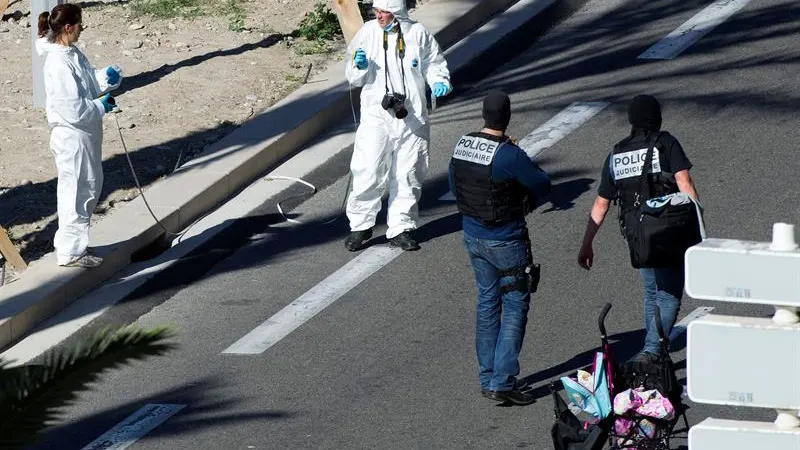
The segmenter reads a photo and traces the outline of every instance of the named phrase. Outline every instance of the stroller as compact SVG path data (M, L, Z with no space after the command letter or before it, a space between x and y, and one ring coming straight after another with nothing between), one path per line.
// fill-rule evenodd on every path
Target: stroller
M682 416L687 431L689 426L685 413L687 407L682 401L682 386L678 383L673 362L668 353L668 343L659 320L655 320L663 354L657 361L615 363L608 341L604 321L612 306L609 302L603 308L597 322L601 333L601 351L596 353L591 372L578 371L578 377L560 377L570 403L568 405L557 392L555 381L550 384L554 402L554 413L556 421L551 429L551 433L555 450L601 450L607 442L612 450L670 450L670 437L675 434L675 425ZM578 418L584 415L590 416L586 421ZM660 311L656 310L655 317L660 317Z

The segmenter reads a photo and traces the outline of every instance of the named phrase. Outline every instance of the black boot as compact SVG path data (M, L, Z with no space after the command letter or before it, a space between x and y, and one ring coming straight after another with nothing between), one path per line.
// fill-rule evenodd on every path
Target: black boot
M369 240L372 236L372 228L366 230L356 231L351 232L349 236L346 239L344 244L346 249L352 252L360 250L363 248L365 242Z
M420 249L419 245L414 239L411 235L410 231L406 231L390 239L390 245L401 248L406 251L412 251Z

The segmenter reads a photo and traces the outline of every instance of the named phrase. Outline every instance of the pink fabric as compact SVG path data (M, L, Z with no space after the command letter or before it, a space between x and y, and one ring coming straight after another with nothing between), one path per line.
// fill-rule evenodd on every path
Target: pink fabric
M675 415L674 407L669 400L656 390L651 390L645 391L640 388L633 390L629 389L616 395L614 399L614 414L621 415L631 412L644 416L660 419L672 420Z
M631 433L637 419L641 418L638 428L632 435L634 439L638 437L651 439L655 436L657 429L657 424L647 418L671 420L675 417L675 411L671 402L656 390L645 391L641 388L634 390L629 389L616 395L613 402L614 412L616 416L614 427L617 435L626 436ZM632 439L617 438L617 443L622 446L632 445L636 442Z

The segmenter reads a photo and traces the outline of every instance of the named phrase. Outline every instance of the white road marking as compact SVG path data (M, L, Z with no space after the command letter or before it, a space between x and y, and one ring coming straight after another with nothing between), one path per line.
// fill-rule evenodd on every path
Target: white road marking
M586 122L609 105L609 102L574 102L542 125L521 139L519 145L532 160L545 150L554 145ZM443 201L456 201L455 196L449 191L438 200Z
M676 339L686 331L689 323L704 316L709 314L714 308L712 307L699 307L694 310L673 326L673 328L670 334L670 341L674 341Z
M609 102L574 102L548 121L526 136L519 141L519 146L524 149L529 158L534 159L545 150L552 146L582 125L609 105Z
M124 420L83 448L82 450L122 450L128 448L145 435L162 423L181 410L187 405L177 404L148 404Z
M369 248L257 327L221 353L226 354L258 354L262 353L307 321L333 303L363 281L404 252L400 249L386 246L379 246Z
M637 57L639 59L673 59L731 16L748 4L751 0L717 0L694 16Z

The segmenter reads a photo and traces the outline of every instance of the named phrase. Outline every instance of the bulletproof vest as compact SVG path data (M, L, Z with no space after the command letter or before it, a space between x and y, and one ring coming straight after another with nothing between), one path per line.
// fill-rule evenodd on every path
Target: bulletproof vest
M488 225L499 224L524 218L527 210L528 194L524 186L515 180L496 182L492 180L492 169L496 153L505 144L477 136L465 135L459 141L454 150L452 161L458 210L463 214L476 218Z
M609 170L617 188L617 196L616 200L621 208L622 213L632 210L635 206L640 184L640 177L651 140L655 137L656 141L651 165L644 188L644 198L640 199L641 203L647 199L678 192L673 173L665 172L666 168L662 168L662 162L660 156L665 148L659 139L660 135L651 137L646 140L627 138L616 145L610 157Z

